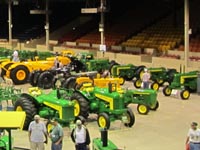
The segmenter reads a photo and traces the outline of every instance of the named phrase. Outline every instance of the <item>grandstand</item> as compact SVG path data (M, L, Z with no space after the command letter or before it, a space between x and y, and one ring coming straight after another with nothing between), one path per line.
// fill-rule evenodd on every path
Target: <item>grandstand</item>
M141 56L145 54L155 56L179 59L184 59L184 8L183 1L163 0L155 0L145 1L147 0L136 1L132 6L132 1L128 1L125 3L121 3L121 1L109 0L109 11L105 13L105 43L107 47L107 52L126 54L143 54ZM50 49L53 50L60 46L60 49L67 48L78 48L84 50L98 50L101 40L99 30L100 14L81 14L81 8L85 7L87 2L79 0L73 2L69 0L63 1L57 1L52 0L50 3L50 8L53 12L50 16ZM35 3L22 1L19 5L13 7L13 38L20 42L20 47L21 49L21 44L27 48L40 49L45 49L45 32L44 27L45 23L45 19L44 15L30 15L29 10L37 6ZM197 15L200 7L198 0L191 0L190 5L191 9L190 26L192 29L192 34L190 37L190 56L191 60L200 60L199 54L194 54L200 51L199 45L200 41L200 19ZM8 38L8 31L6 19L7 19L7 4L0 4L0 34L1 42ZM94 5L96 8L99 4L98 0ZM19 42L18 44L14 44L15 48L19 48ZM25 43L29 40L29 44ZM45 7L42 4L41 7Z

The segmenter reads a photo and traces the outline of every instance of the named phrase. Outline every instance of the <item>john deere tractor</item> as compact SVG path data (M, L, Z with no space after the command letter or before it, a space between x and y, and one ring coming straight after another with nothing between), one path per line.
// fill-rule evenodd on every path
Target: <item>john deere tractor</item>
M35 114L39 114L42 118L49 119L55 118L64 126L66 126L74 123L75 118L74 115L74 102L68 100L69 98L72 94L69 92L67 92L69 95L66 94L66 91L59 89L52 90L50 93L46 94L42 93L42 91L36 87L29 89L29 94L25 93L22 93L20 97L17 99L14 105L14 110L17 111L25 111L26 113L26 117L23 130L27 130L30 122L32 121L33 117Z
M176 69L167 69L163 67L158 67L160 68L148 68L148 70L151 75L151 76L150 80L152 81L151 88L151 89L158 90L159 90L159 87L163 85L166 81L169 85L173 80L174 74L177 73ZM136 76L140 78L138 78L134 81L134 85L136 88L140 88L141 86L142 81L141 80L142 76L144 72L144 70L141 71L143 72L139 73L141 74Z
M135 66L132 64L121 65L115 62L116 61L111 61L110 64L109 70L111 74L111 76L116 77L120 77L127 81L130 81L134 79L135 78L139 78L140 74L143 70L146 67L144 66Z
M197 81L198 71L191 71L193 72L182 73L178 73L174 75L174 78L170 85L164 87L163 89L163 93L165 96L169 96L171 95L173 90L177 90L180 91L180 97L184 100L189 99L191 91L192 92L196 92L197 88Z
M71 100L75 101L75 116L83 116L84 118L88 118L89 114L90 113L94 113L98 114L98 118L97 120L99 127L110 129L110 122L116 120L122 120L126 127L131 127L133 126L135 121L135 117L131 109L126 107L125 108L124 101L125 101L118 91L116 91L116 87L113 87L111 83L108 88L101 88L93 86L92 85L91 83L86 83L88 84L84 84L84 88L81 88L83 89L78 91L78 90L74 92L71 98Z

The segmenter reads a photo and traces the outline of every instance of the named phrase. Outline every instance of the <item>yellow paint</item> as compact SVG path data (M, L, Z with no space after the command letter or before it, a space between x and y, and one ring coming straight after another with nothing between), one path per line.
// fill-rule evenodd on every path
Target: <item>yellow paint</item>
M180 82L182 85L185 81L185 79L190 78L194 78L198 76L196 75L192 75L190 76L181 76L180 78Z
M50 103L48 102L44 102L44 104L58 111L59 112L59 116L61 120L63 118L62 113L63 109L62 111L62 107L55 104Z
M150 70L150 72L159 72L164 71L162 69L159 69L155 70Z
M26 116L26 115L25 111L18 111L8 112L4 111L6 112L0 112L0 117L2 121L0 123L0 128L7 128L14 129L18 128L22 129L23 127Z
M109 103L110 105L110 109L113 110L114 108L113 98L111 98L107 96L99 94L95 94L96 97Z

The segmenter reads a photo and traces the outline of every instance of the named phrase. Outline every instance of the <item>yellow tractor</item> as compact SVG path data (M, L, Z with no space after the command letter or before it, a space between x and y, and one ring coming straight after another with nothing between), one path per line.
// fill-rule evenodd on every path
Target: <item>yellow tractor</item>
M33 61L30 60L21 62L11 62L13 61L7 62L3 62L1 65L1 77L5 78L4 77L12 79L14 84L23 84L27 82L30 73L35 70L42 70L42 71L51 69L54 65L54 62L55 60L57 56L58 60L58 61L65 65L69 64L71 61L69 57L66 57L68 53L68 55L72 55L75 53L71 51L63 51L61 55L56 56L56 57L50 57L45 59L47 60L38 60L38 57L35 57L35 60Z

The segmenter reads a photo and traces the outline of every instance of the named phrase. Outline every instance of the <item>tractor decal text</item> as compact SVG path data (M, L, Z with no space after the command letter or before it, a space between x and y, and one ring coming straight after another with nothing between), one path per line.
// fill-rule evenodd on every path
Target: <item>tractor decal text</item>
M114 109L113 98L108 97L104 95L99 94L95 94L96 97L105 101L109 103L110 105L110 109L113 110Z
M53 108L53 109L58 111L59 112L59 116L61 120L63 118L62 111L63 111L61 106L58 106L58 105L47 102L44 102L45 105L51 107L49 108Z

